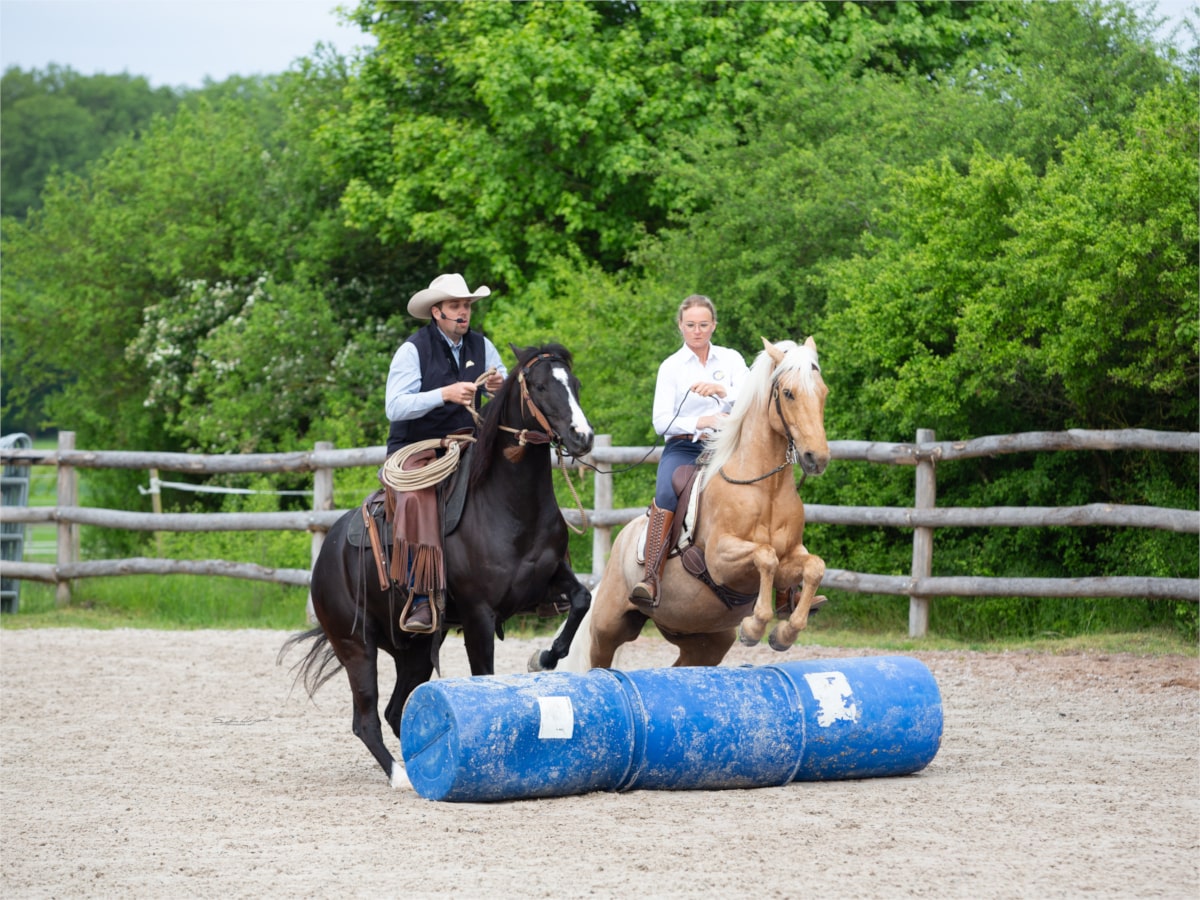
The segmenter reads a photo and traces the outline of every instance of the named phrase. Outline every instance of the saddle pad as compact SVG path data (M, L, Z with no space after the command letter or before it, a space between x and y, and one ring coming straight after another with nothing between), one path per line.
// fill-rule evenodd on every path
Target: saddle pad
M354 547L363 548L370 548L370 541L360 509L354 509L346 533L347 542ZM372 516L378 529L383 547L390 548L393 540L392 528L385 518L385 507L381 500L372 510Z
M439 496L443 505L443 535L450 535L458 526L465 503L468 482L475 445L469 442L461 452L458 465L445 481L438 485Z

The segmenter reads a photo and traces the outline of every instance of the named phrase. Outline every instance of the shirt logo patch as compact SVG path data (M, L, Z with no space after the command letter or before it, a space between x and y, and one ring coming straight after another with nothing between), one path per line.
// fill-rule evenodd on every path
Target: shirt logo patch
M713 377L717 380L723 380L725 376L725 372L718 370L713 373Z

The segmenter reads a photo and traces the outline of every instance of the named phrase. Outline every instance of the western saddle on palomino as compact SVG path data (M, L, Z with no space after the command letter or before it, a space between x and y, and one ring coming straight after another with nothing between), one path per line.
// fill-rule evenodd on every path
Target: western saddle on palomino
M636 593L629 598L640 608L652 609L658 606L661 599L658 586L667 559L678 556L685 570L707 586L728 609L753 603L757 598L757 591L746 593L736 591L715 582L709 573L703 550L694 544L692 534L698 519L702 493L693 491L707 461L703 454L697 463L681 465L672 473L672 487L678 499L676 509L685 511L683 515L668 516L664 535L653 535L649 533L656 524L652 518L644 534L638 558L646 567L645 580L654 585L653 599L646 599ZM776 590L775 598L776 616L785 619L794 609L799 585ZM815 599L810 609L810 615L827 601L820 597Z

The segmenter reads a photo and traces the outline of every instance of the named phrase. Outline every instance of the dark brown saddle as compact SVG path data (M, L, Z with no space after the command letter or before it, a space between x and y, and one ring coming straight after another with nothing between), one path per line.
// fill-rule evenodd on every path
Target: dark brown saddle
M397 545L406 546L411 535L403 533L405 521L421 521L426 538L432 530L442 540L457 528L464 508L473 445L466 445L457 468L431 490L403 492L384 486L369 494L362 503L359 514L352 519L347 530L347 542L356 547L370 546L377 570L381 591L406 580L406 561L394 549ZM406 508L405 516L397 517L396 510Z

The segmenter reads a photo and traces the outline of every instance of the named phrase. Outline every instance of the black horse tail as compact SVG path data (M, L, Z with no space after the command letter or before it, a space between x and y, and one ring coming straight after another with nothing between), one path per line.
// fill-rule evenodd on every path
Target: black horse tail
M282 664L284 657L295 647L311 639L313 644L304 658L292 667L292 671L296 672L296 684L302 680L308 694L311 698L320 687L337 674L342 667L334 652L322 627L318 626L307 631L294 635L285 642L277 657L277 665Z

